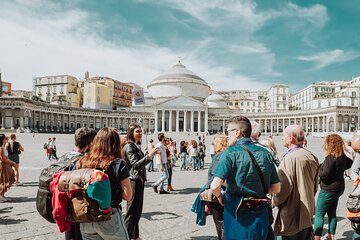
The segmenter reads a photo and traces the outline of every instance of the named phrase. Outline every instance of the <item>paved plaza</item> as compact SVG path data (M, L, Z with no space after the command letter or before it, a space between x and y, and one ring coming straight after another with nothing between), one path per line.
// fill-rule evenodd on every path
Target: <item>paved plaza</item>
M200 171L179 171L179 167L175 167L173 175L173 186L177 191L168 195L156 195L150 186L158 177L158 173L152 172L148 174L148 180L145 190L144 210L140 224L141 229L140 234L145 240L170 239L217 239L214 225L211 216L208 217L206 226L197 226L195 223L196 215L190 211L193 202L200 188L205 184L207 176L207 169ZM20 180L25 184L22 186L13 186L5 196L10 198L10 202L0 203L0 239L12 240L13 239L64 239L63 234L59 233L56 225L49 223L40 216L37 212L35 204L36 193L38 184L38 179L41 169L47 166L50 162L46 160L44 151L42 148L48 137L55 136L48 134L38 134L34 135L23 133L17 135L19 141L23 144L25 151L21 156L21 161ZM352 231L349 222L345 217L346 203L346 199L351 189L351 182L347 181L345 191L339 202L338 211L338 222L336 239L351 239ZM321 163L324 159L323 146L323 138L308 137L308 147L319 159ZM57 140L58 156L60 156L72 148L73 144L73 135L56 135ZM285 151L280 137L275 136L280 158ZM189 136L181 137L175 134L173 137L179 144L179 140L188 140L192 138L197 140L198 136ZM207 137L206 142L208 147L212 137ZM206 169L209 165L209 159L207 155L206 162ZM147 139L151 139L149 135ZM156 138L153 138L157 143Z

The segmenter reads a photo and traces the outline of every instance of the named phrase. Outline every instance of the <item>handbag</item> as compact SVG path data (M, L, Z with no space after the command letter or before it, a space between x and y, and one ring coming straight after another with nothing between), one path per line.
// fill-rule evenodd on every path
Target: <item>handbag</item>
M254 156L251 151L247 148L241 145L238 145L242 148L247 151L253 163L260 178L264 194L265 198L269 199L266 196L267 193L265 185L264 176ZM269 223L272 224L274 220L271 203L268 204L268 205Z

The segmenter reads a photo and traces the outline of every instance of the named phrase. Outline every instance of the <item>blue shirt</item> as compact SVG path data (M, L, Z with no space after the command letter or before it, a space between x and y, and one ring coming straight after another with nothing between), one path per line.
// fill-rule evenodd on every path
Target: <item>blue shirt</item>
M221 178L222 180L226 180L227 186L226 191L235 195L259 197L264 197L264 193L260 178L252 161L247 151L238 146L242 145L250 150L253 154L263 174L266 188L264 192L267 192L271 184L275 184L279 182L279 178L273 162L273 155L266 149L253 143L250 138L241 138L233 146L226 148L221 156L220 160L214 174L214 176Z

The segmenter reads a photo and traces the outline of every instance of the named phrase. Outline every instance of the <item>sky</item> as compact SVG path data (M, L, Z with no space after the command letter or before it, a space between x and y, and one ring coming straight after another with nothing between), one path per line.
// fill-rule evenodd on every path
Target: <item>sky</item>
M273 84L281 83L290 85L290 93L299 90L314 82L326 80L348 80L360 75L360 3L356 0L341 1L337 0L309 1L269 0L250 1L246 0L135 0L131 1L121 0L66 0L62 1L28 0L0 0L0 69L3 81L11 82L14 89L31 90L33 77L56 75L69 75L84 79L84 72L89 70L90 76L107 76L123 82L133 82L145 87L155 78L169 69L181 59L182 64L202 78L215 90L267 90Z

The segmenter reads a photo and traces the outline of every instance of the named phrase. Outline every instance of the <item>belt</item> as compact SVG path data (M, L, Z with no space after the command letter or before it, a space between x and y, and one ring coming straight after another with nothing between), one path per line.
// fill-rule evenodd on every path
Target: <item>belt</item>
M271 200L266 198L259 198L261 199L253 198L244 198L240 205L240 209L249 209L258 208L262 206L264 205L262 204L267 204L271 203Z

